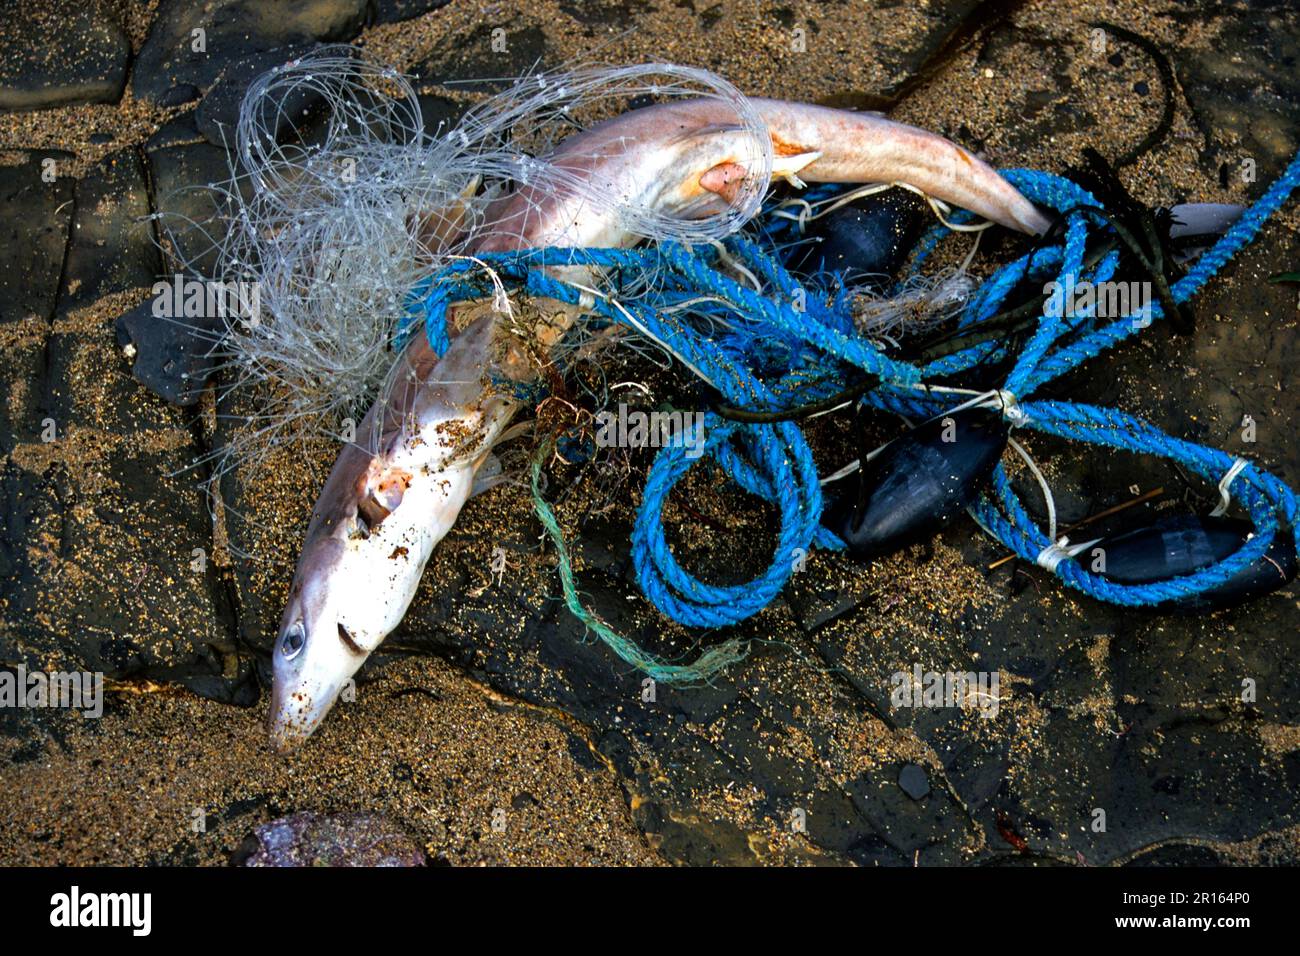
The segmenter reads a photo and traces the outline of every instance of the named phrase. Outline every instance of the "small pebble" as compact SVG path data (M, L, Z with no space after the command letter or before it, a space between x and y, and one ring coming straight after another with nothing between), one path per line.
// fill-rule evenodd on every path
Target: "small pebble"
M903 766L899 776L898 784L905 793L914 800L919 800L928 795L931 789L927 775L924 769L916 764L910 763Z

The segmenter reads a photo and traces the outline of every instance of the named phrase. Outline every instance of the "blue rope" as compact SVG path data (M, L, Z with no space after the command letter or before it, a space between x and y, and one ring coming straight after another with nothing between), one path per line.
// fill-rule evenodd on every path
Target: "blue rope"
M893 359L855 332L849 296L804 285L755 240L736 236L722 244L726 257L753 273L765 291L760 293L720 270L718 248L665 242L643 249L537 249L483 255L478 262L459 259L412 289L407 334L420 327L440 355L447 347L446 312L451 303L491 294L481 263L486 263L509 286L576 306L655 338L738 408L785 411L837 392L846 381L870 374L882 381L862 403L909 417L932 417L953 407L951 395L925 389L923 382L952 377L1002 353L1005 342L974 345L921 367ZM663 614L688 627L716 628L738 623L763 609L777 596L810 546L839 550L844 544L820 524L823 502L817 468L804 435L796 423L754 424L729 421L708 413L703 457L691 458L684 447L663 447L651 466L632 537L634 563L643 592ZM1145 328L1135 312L1103 325L1093 307L1084 311L1048 310L1021 349L999 395L1010 423L1060 437L1169 459L1216 483L1235 465L1232 455L1176 438L1120 411L1059 401L1024 401L1037 389ZM662 516L668 495L695 463L708 458L742 489L776 506L781 525L772 562L754 581L729 586L708 584L680 567L666 539ZM1083 258L1091 230L1110 228L1101 217L1078 206L1101 207L1097 199L1075 183L1045 172L1012 169L1004 174L1029 200L1066 214L1063 242L1034 250L985 279L963 312L958 326L973 327L995 315L1016 286L1029 279L1057 282L1063 288L1111 280L1120 260L1114 251L1088 269ZM1296 496L1284 483L1251 464L1237 474L1231 492L1250 514L1256 533L1233 556L1188 576L1141 585L1119 585L1086 570L1070 557L1046 563L1065 583L1098 599L1129 606L1154 605L1210 590L1259 559L1285 527L1300 547ZM1300 154L1277 181L1170 290L1175 304L1188 300L1249 242L1300 183ZM1018 556L1039 563L1056 545L1030 518L1001 464L972 512L985 528ZM600 269L611 286L636 289L624 301L592 296L554 275L560 265ZM720 320L707 336L672 310L688 301L702 315ZM923 236L911 264L915 271L949 230L940 225ZM789 223L768 219L757 236L769 246L790 239ZM1151 323L1163 317L1163 306L1149 303Z

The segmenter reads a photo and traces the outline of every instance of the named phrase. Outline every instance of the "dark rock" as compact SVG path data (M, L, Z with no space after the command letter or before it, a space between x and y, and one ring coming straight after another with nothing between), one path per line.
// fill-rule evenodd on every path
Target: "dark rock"
M1214 20L1217 34L1212 44L1182 53L1177 60L1179 82L1192 111L1192 117L1210 145L1202 164L1207 174L1227 163L1230 181L1254 195L1282 171L1294 156L1300 135L1300 79L1297 69L1300 55L1300 12L1292 3L1263 4L1244 16L1245 3L1175 11L1172 19L1203 25L1208 17ZM1250 183L1243 178L1246 160L1253 161Z
M208 92L197 109L195 118L198 131L210 144L233 150L241 106L248 87L258 76L301 56L312 49L313 45L302 44L253 53L232 62L223 71L221 77ZM300 90L294 96L277 100L275 110L262 110L267 128L273 129L277 139L306 120L313 106L322 101L318 93Z
M61 164L71 158L65 152L33 152L17 165L0 166L0 326L6 333L7 349L0 367L0 393L7 397L0 405L0 452L9 453L17 442L35 439L41 428L46 358L45 347L57 297L73 212L73 179L57 176ZM43 180L43 172L54 176L50 182Z
M257 827L232 858L232 864L253 867L293 867L316 866L341 867L406 867L427 865L426 853L406 832L393 822L379 815L363 812L329 815L301 812Z
M393 23L415 18L434 10L440 9L448 4L451 0L375 0L372 5L373 9L373 22L377 24Z
M75 194L76 212L65 265L60 307L66 310L88 305L106 295L153 284L162 266L149 221L150 203L142 164L135 150L124 150L109 155L79 182Z
M919 800L928 795L931 789L928 777L924 769L917 764L906 764L901 769L898 779L898 785L906 794L914 800Z
M60 173L72 158L70 154L54 151L27 152L25 161L15 165L0 165L0 311L0 323L18 322L34 316L46 321L51 317L58 292L59 279L69 235L74 180Z
M0 536L0 634L0 652L7 661L103 672L108 678L180 681L205 676L220 680L247 670L224 632L229 618L221 606L204 505L192 480L166 476L184 461L175 453L131 452L130 440L98 439L94 433L78 428L47 446L35 442L19 447L0 468L0 493L6 517L4 536ZM233 700L229 683L208 687L217 698Z
M39 363L48 380L29 384L40 394L36 419L18 432L0 473L5 519L0 545L1 659L44 665L54 661L120 678L237 680L248 666L239 658L214 559L210 521L195 472L183 472L199 453L188 423L133 382L117 355L111 324L114 295L127 301L157 273L157 254L147 230L131 229L132 220L148 210L142 170L134 152L124 151L106 158L77 185L73 237L68 246L62 291L53 311L53 331Z
M561 10L589 30L602 27L610 29L623 26L634 20L637 13L641 12L642 5L624 0L561 0L559 5Z
M227 211L214 194L206 190L193 188L229 182L231 175L230 161L226 152L206 142L158 149L147 153L153 180L154 202L159 236L173 243L175 254L164 266L164 273L171 275L182 265L187 265L192 273L210 277L214 273L217 258L212 238L223 235L227 227L223 218ZM249 189L246 180L241 186Z
M448 98L431 94L417 94L424 129L432 135L446 132L456 126L465 110L464 106Z
M196 124L196 110L190 110L176 116L161 126L145 143L145 151L149 154L173 146L194 144L202 139Z
M130 358L132 375L142 384L168 403L179 406L195 405L199 400L218 362L211 352L225 326L220 316L179 320L154 315L154 301L150 299L118 318L115 324L118 344Z
M1229 865L1227 860L1212 847L1176 843L1163 846L1141 853L1124 865L1131 867L1217 867Z
M945 766L946 775L965 806L972 811L980 809L998 793L1006 777L1009 764L1005 742L976 740L960 747Z
M164 107L176 107L197 100L201 94L200 90L191 83L181 83L167 89L158 99L158 105Z
M71 103L116 102L122 95L130 52L129 42L104 3L81 0L51 0L41 4L27 4L22 12L6 11L4 31L0 31L0 110L46 109Z
M208 90L230 65L249 55L316 41L348 40L360 29L366 11L366 0L303 0L290 4L268 4L245 0L170 0L164 3L133 66L132 90L138 98L155 103L188 101L191 89ZM204 49L195 50L195 31L201 29Z

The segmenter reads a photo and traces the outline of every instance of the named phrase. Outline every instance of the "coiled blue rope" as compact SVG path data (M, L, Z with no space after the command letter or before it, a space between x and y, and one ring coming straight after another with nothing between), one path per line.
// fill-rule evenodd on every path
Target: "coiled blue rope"
M905 416L932 417L953 407L952 395L926 389L923 383L958 375L1004 350L1004 343L980 343L920 367L891 358L855 332L848 298L806 288L752 239L731 237L722 250L762 282L762 294L719 270L719 250L711 246L688 247L668 242L642 249L542 249L484 255L477 261L459 259L412 290L410 328L422 327L436 351L446 350L448 305L490 293L481 264L488 264L506 285L583 308L655 338L737 407L762 411L785 411L837 392L850 377L877 376L882 383L861 401ZM763 609L776 597L811 546L842 548L844 544L820 524L824 498L810 448L796 422L751 425L707 414L704 457L692 459L680 445L662 448L651 467L633 534L633 559L643 592L663 614L688 627L716 628L738 623ZM1044 314L1020 351L998 399L1012 424L1074 440L1168 458L1217 483L1236 461L1223 451L1174 438L1124 412L1065 402L1024 401L1041 386L1118 344L1163 316L1163 306L1153 302L1146 322L1129 315L1103 325L1094 312ZM1132 606L1153 605L1216 587L1261 557L1284 527L1300 545L1295 495L1284 483L1252 465L1238 471L1231 493L1249 512L1257 533L1229 559L1185 577L1143 585L1118 585L1085 570L1034 524L999 464L989 492L973 508L976 518L1009 549L1027 560L1043 562L1069 585L1101 600ZM668 497L696 460L710 459L744 490L775 505L781 518L773 559L764 573L746 584L727 586L706 583L679 566L666 539L661 516ZM994 316L1013 289L1027 278L1054 280L1064 287L1109 281L1119 265L1114 251L1088 270L1083 259L1090 230L1108 228L1103 219L1081 208L1102 205L1090 193L1068 179L1031 169L1003 173L1031 201L1067 214L1062 243L1037 249L984 280L958 323L970 327ZM1175 304L1188 300L1243 247L1300 183L1299 157L1170 291ZM599 269L610 287L635 286L639 294L617 301L587 292L556 276L561 265ZM677 307L690 301L699 312L722 319L710 336L674 315ZM919 266L947 230L939 226L924 237L913 262ZM647 273L656 277L652 288L636 285Z

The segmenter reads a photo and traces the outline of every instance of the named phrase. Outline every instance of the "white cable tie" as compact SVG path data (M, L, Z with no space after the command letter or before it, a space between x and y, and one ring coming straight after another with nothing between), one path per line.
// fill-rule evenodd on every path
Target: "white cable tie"
M1019 427L1028 422L1029 416L1021 407L1015 394L1007 389L998 389L995 395L1000 403L1003 417L1013 426Z
M1225 473L1218 486L1220 498L1220 503L1210 514L1214 517L1219 517L1225 514L1230 506L1231 500L1229 488L1235 479L1250 463L1246 459L1238 457L1230 469Z
M1068 536L1062 536L1058 542L1049 545L1043 549L1035 559L1035 564L1054 574L1058 566L1065 559L1074 557L1086 549L1102 540L1101 538L1095 539L1075 545L1070 545Z

